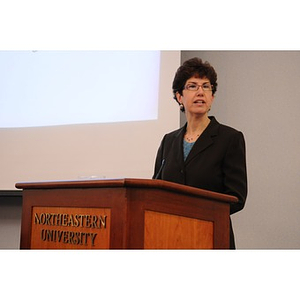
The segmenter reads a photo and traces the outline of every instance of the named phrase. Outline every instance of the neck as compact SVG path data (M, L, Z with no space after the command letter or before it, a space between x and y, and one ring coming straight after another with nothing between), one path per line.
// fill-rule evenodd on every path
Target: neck
M194 134L192 133L197 133L202 131L207 127L210 122L210 120L206 114L205 116L204 116L197 118L189 118L187 121L187 133Z
M185 137L185 140L189 142L193 142L197 140L198 138L203 132L206 128L210 122L210 120L207 115L206 117L199 119L195 119L188 120L187 125Z

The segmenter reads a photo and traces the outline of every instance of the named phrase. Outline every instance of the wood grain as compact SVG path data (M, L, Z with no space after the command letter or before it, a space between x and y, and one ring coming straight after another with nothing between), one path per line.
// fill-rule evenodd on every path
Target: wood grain
M144 249L213 249L213 222L190 218L169 214L160 213L151 211L145 211L145 218Z

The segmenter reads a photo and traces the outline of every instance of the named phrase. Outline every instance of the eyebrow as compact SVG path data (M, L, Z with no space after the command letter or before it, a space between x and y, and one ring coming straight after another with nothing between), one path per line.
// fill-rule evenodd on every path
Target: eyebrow
M198 85L198 83L193 81L187 81L186 84L190 84L190 83ZM206 81L201 84L209 83L210 85L210 82L208 81Z

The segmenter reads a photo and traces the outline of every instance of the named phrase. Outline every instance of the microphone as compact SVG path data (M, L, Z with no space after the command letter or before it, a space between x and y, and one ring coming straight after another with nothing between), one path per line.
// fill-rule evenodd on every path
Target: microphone
M157 174L154 178L154 179L158 179L162 172L163 168L165 164L165 159L163 159L159 170L157 173Z

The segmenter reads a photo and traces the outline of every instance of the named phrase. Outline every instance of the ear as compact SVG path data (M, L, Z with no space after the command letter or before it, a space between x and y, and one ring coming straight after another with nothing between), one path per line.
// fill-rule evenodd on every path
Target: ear
M214 97L215 99L214 94L211 99L211 106L210 104L209 108L207 112L209 112L211 109L212 105L214 101Z
M182 104L181 97L182 99L182 94L181 96L179 92L176 92L175 97L176 95L177 102L180 104Z

